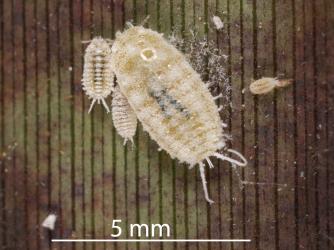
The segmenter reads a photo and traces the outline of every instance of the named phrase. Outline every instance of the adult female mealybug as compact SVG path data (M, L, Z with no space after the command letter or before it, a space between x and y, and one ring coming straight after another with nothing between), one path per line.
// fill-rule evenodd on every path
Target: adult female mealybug
M120 90L127 100L143 127L156 142L173 157L192 166L199 164L206 201L213 202L208 196L204 171L204 162L207 161L210 167L214 167L209 158L213 156L240 166L244 166L248 163L245 158L237 152L226 147L218 108L215 104L214 99L199 76L188 63L183 54L165 40L161 34L141 26L131 27L122 33L117 33L112 48L112 67L116 75ZM217 152L220 150L235 154L240 158L241 162Z
M111 67L111 51L110 46L107 41L99 37L95 37L90 43L85 52L84 63L83 75L82 82L83 88L86 93L92 101L88 112L90 112L94 106L95 102L102 103L107 111L109 113L109 108L106 103L105 98L110 94L113 89L114 75L113 71Z

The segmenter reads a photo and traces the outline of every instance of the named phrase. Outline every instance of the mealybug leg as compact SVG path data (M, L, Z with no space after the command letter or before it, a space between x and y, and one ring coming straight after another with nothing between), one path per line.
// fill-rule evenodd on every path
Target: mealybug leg
M216 156L218 159L225 160L233 164L236 164L238 166L246 166L248 162L247 161L243 155L236 151L232 149L228 149L227 151L238 156L241 160L241 161L236 160L232 158L226 156L218 153L216 153L212 156Z
M200 165L199 166L201 178L204 192L205 198L209 204L211 204L215 202L209 198L209 196L207 188L207 182L205 177L205 173L204 166L205 166L202 162L198 164Z
M210 168L214 168L214 166L210 160L208 156L206 159L206 160L209 165Z

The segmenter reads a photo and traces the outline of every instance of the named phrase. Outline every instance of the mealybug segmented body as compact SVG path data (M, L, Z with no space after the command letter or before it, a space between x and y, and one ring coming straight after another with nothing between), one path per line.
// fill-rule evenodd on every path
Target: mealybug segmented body
M135 134L137 125L137 120L136 115L133 110L130 106L127 100L121 92L118 86L116 86L112 95L112 115L113 123L116 129L116 130L121 137L124 138L124 145L129 139L133 144L133 138Z
M97 37L92 40L87 48L86 47L84 62L84 69L82 82L83 88L86 93L92 101L90 108L88 112L90 112L95 103L95 102L102 103L107 111L109 113L109 108L104 99L109 95L113 89L114 74L111 65L111 51L110 46L107 41L101 38L102 37Z
M115 72L121 92L125 96L144 128L155 141L174 158L192 165L199 164L206 200L211 203L207 190L204 172L204 161L208 162L211 168L213 165L208 157L214 156L241 166L246 165L246 161L238 152L231 150L226 150L241 157L242 163L216 152L226 147L218 109L211 94L199 76L185 59L184 55L171 45L158 33L140 26L136 26L116 35L116 39L112 48L112 66Z

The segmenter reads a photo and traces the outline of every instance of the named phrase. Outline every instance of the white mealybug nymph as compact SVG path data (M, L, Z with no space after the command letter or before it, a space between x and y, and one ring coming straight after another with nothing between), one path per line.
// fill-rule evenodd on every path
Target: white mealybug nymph
M110 109L106 103L105 98L109 96L113 89L114 75L113 71L111 67L111 49L109 43L101 37L95 37L90 43L85 52L83 74L82 82L83 88L86 93L92 101L88 112L90 112L96 102L99 104L101 101L108 113Z
M115 72L120 89L143 126L144 130L148 132L152 139L156 141L160 147L168 152L173 157L192 166L199 164L205 197L209 204L213 202L209 197L207 189L204 171L204 161L208 162L209 166L214 167L209 158L213 156L240 166L244 166L248 163L245 158L237 152L226 148L225 140L218 109L212 96L201 79L198 73L194 71L182 53L166 41L161 34L141 26L131 27L122 33L117 33L112 48L112 67ZM241 162L217 152L219 150L236 155L241 158Z
M133 110L130 106L127 100L121 92L118 86L116 86L113 92L112 97L112 115L113 123L115 127L116 130L121 137L124 138L124 146L129 139L133 144L133 138L135 134L137 125L137 119L136 115Z
M292 79L281 79L266 77L264 77L255 81L250 84L250 92L256 95L266 94L270 92L275 88L280 88L285 87L291 84L292 83Z

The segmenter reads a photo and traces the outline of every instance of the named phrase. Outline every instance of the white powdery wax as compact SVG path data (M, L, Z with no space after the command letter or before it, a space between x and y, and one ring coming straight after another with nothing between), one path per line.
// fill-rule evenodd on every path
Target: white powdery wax
M212 20L215 25L217 30L220 30L224 28L224 24L220 18L221 17L215 16L214 17L213 15Z

